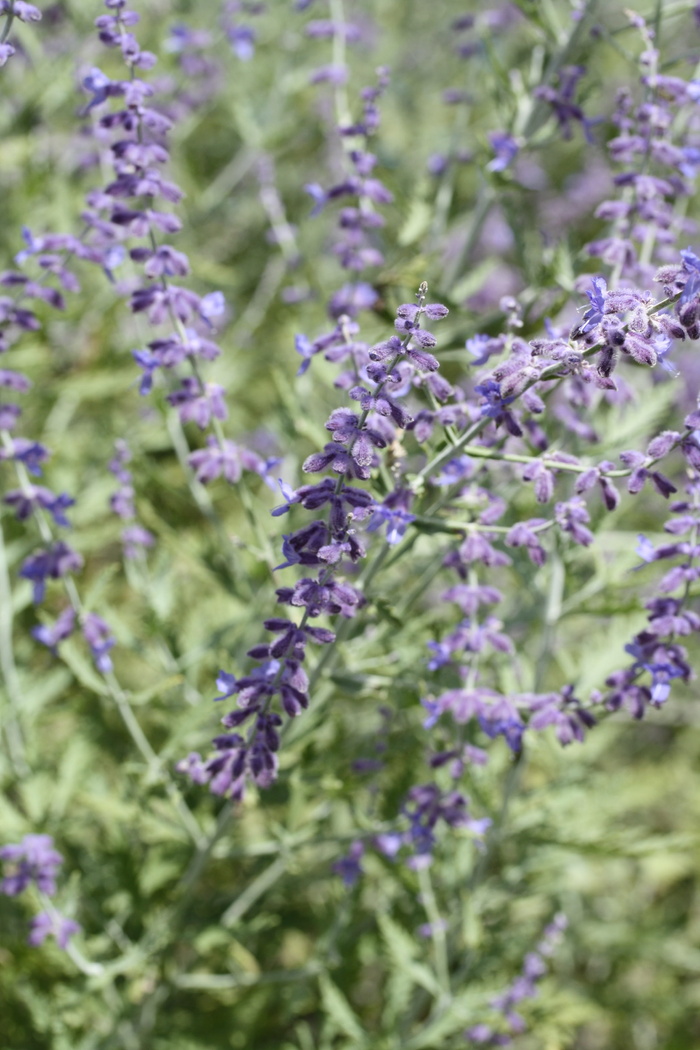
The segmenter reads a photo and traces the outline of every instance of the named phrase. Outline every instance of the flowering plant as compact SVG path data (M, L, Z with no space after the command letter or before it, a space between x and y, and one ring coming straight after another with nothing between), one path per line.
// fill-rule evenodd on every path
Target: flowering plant
M106 1L87 8L0 2L0 72L8 88L0 317L0 658L4 728L2 882L8 1037L14 1046L380 1048L673 1046L697 1025L693 979L694 807L700 503L700 253L696 180L700 158L700 14L693 3L599 10L593 1L426 7L364 0L226 1L207 6Z

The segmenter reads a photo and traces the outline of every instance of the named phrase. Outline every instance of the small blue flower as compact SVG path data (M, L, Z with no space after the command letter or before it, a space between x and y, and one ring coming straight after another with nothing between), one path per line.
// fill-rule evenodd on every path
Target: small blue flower
M700 259L690 248L679 251L683 260L684 268L688 271L689 275L680 298L680 303L686 303L695 297L700 289Z
M83 111L83 113L89 112L93 107L101 104L108 98L111 82L110 78L97 67L93 67L87 75L82 79L82 86L93 97Z
M315 183L304 184L303 190L315 201L314 207L310 213L312 217L320 213L323 209L328 199L326 192L320 184Z
M494 159L488 163L485 170L496 172L504 171L510 165L517 155L519 151L519 146L513 137L503 132L494 132L489 134L489 140L495 154Z
M674 378L680 377L680 372L668 358L667 356L673 343L669 337L662 334L657 334L653 340L654 349L657 357L657 363Z
M377 531L382 525L386 525L386 539L389 546L398 544L403 537L409 524L415 520L415 516L400 508L394 509L385 505L376 504L373 515L367 526L367 531Z
M582 323L579 329L580 335L589 331L602 321L605 311L605 306L607 294L607 283L603 277L593 277L592 282L592 288L585 292L591 304L587 311L583 315Z
M216 687L222 694L213 698L216 701L227 699L236 693L236 679L234 675L224 671L220 670L216 680Z
M212 328L213 326L212 322L214 318L219 318L225 313L226 307L226 301L222 291L215 291L202 297L199 306L199 316Z
M639 534L637 547L635 548L635 552L645 563L649 563L655 560L655 548L652 542L642 534Z
M296 374L299 376L303 375L308 369L312 358L316 352L314 346L305 334L297 334L295 337L295 348L302 358L302 362Z

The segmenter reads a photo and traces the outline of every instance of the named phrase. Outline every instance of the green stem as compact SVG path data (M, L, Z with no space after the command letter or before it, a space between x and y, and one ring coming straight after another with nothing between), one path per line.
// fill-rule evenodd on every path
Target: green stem
M441 1005L445 1006L452 998L450 979L448 955L444 921L440 914L428 867L418 869L419 884L422 902L429 922L437 975L441 990Z
M15 0L9 0L9 8L6 14L6 21L2 33L0 36L0 43L4 43L9 35L15 16Z
M74 937L70 937L65 948L66 953L79 971L85 975L90 977L101 976L104 972L104 966L100 963L94 962L87 959L76 945ZM42 910L49 915L56 926L64 917L55 907L52 900L43 891L38 891Z
M0 523L0 668L5 685L8 702L7 714L3 719L10 760L17 777L24 778L30 772L25 755L25 746L21 724L22 690L14 659L13 644L13 610L11 586L7 562L7 554L1 522Z

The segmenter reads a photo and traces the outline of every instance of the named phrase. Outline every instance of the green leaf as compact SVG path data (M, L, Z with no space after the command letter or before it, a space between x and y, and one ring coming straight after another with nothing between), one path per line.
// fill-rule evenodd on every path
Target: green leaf
M346 998L340 990L326 974L318 976L324 1010L329 1021L331 1021L336 1031L350 1037L359 1046L367 1046L367 1041L361 1024Z

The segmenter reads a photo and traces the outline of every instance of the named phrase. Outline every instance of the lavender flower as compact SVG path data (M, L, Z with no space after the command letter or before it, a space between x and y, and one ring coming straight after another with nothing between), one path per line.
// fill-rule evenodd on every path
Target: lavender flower
M334 863L333 868L334 872L342 878L344 884L347 888L351 888L358 881L362 874L362 868L361 863L365 850L365 844L360 840L353 842L347 855Z
M65 950L71 937L81 929L80 925L74 921L56 912L39 912L31 921L31 929L28 939L28 943L33 946L40 946L49 935L54 936L60 949Z
M467 1029L464 1034L468 1042L476 1045L491 1047L510 1045L513 1036L525 1032L527 1027L525 1020L515 1009L518 1004L537 995L537 983L545 974L547 970L546 959L551 956L560 942L568 924L566 917L559 912L545 929L535 951L528 952L524 959L521 972L504 992L491 1000L490 1006L500 1016L499 1021L492 1024L480 1023Z
M42 892L52 897L56 891L56 877L58 869L63 862L63 858L53 847L53 839L50 835L40 834L26 834L20 844L11 844L0 848L0 859L8 864L10 873L5 876L0 884L0 892L10 896L16 896L33 884Z
M572 125L576 122L580 124L589 143L594 142L591 129L597 121L586 117L580 105L573 101L578 82L585 73L585 68L580 66L570 66L560 70L556 77L557 86L546 85L535 88L535 96L550 105L564 139L570 139L573 133Z
M330 471L337 476L294 490L281 483L285 504L272 512L276 515L287 513L296 503L313 512L328 506L328 519L317 517L282 539L283 561L277 569L298 565L316 568L317 578L305 577L294 586L277 589L279 603L305 609L298 623L286 617L269 617L263 624L274 640L256 645L247 654L260 664L252 673L239 679L224 672L218 679L225 691L219 698L238 696L238 706L222 719L225 728L236 730L248 722L247 736L237 732L222 734L214 740L215 755L206 761L193 754L177 767L198 781L209 781L212 791L238 800L243 796L248 779L265 788L276 779L282 717L271 709L276 700L288 719L295 717L309 705L308 677L303 667L308 644L332 644L336 634L327 628L311 626L310 620L322 614L353 616L364 598L354 586L335 577L344 563L360 560L366 552L355 534L354 523L367 517L372 501L370 496L347 481L368 479L378 451L387 444L378 424L387 416L400 426L407 421L403 408L384 391L404 381L396 369L402 361L413 370L437 368L437 360L423 352L424 344L434 345L435 338L420 327L422 315L438 320L448 312L441 304L426 304L427 285L420 285L417 304L405 304L397 310L396 328L403 334L373 348L368 357L383 364L374 378L374 389L354 388L350 397L361 402L360 414L341 407L332 412L326 424L334 440L305 460L304 469L308 474ZM410 492L398 489L384 506L395 518L392 535L409 524ZM332 347L340 336L347 342L351 335L349 324L341 324L340 329L318 344L319 349Z
M75 628L76 613L72 606L67 606L60 614L52 625L43 625L32 628L31 633L35 639L49 648L55 655L60 642L71 636Z
M36 605L44 600L47 579L53 579L57 580L81 568L83 564L83 557L62 541L57 541L47 548L40 549L26 559L20 570L20 576L29 580L33 585L33 599Z
M83 617L82 632L90 648L96 668L102 674L110 673L113 667L111 659L108 654L115 644L115 640L106 622L96 614L90 612Z

